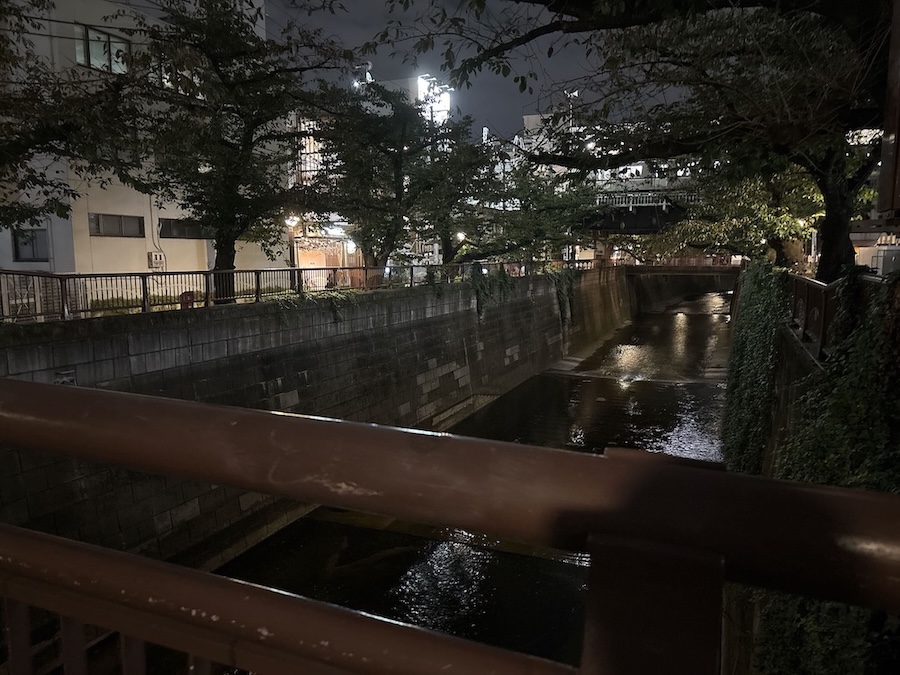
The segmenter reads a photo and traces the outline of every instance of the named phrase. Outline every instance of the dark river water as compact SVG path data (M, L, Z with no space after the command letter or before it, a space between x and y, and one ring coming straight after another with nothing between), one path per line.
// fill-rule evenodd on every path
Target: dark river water
M220 569L219 573L420 626L575 665L579 661L588 560L584 557L501 542L458 530L440 530L387 519L321 508L314 514L291 525ZM729 295L710 294L691 299L663 313L642 315L584 360L571 359L521 385L452 428L452 433L586 452L600 452L606 446L626 446L709 460L719 459L719 421L724 398L724 376L730 344Z

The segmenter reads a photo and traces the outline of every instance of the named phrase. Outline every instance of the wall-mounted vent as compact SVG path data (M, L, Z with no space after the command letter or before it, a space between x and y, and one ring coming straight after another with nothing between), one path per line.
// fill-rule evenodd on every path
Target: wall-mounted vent
M163 269L165 265L165 257L163 252L159 251L148 251L147 255L148 259L148 269Z

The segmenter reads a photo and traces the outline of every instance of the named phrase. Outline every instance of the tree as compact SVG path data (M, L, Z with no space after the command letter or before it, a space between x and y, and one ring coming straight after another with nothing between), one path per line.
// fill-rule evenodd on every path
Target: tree
M809 238L816 222L824 215L821 196L807 174L795 166L773 175L757 175L733 181L720 171L697 177L695 183L700 199L677 229L687 245L700 250L719 250L754 258L772 255L776 265L798 269L802 261L803 241Z
M536 167L525 162L519 162L504 172L492 202L481 204L482 219L478 228L466 232L465 247L459 259L466 260L498 258L520 260L559 255L566 247L588 243L590 231L589 226L600 210L596 185L585 175L573 172L555 172L545 167Z
M377 84L368 84L338 112L320 122L316 135L321 144L326 169L318 173L312 187L317 199L316 211L324 216L337 214L352 226L352 236L362 252L367 266L384 268L389 258L409 242L414 233L429 237L436 236L445 244L462 215L468 212L476 180L485 167L484 155L469 142L470 122L466 119L440 123L425 116L425 102L410 102L404 93L391 91Z
M818 277L830 281L854 257L849 238L849 221L856 195L877 162L876 144L859 145L859 130L880 126L885 95L887 36L890 23L890 2L869 0L856 4L819 1L651 0L639 3L564 2L529 0L489 5L483 0L464 2L467 15L453 15L438 7L425 10L433 22L391 26L382 37L396 41L411 40L415 52L441 45L446 66L461 82L483 67L508 75L517 67L512 57L524 50L550 55L567 47L580 49L588 67L564 86L583 90L578 109L583 129L599 129L597 147L607 140L605 155L584 152L583 142L562 149L569 156L537 159L587 168L605 167L622 160L664 158L695 155L743 165L749 176L753 169L789 160L805 168L822 193L826 212L819 226L823 247ZM528 89L536 79L534 70L515 76L522 89Z
M804 241L809 238L816 220L823 216L823 204L816 186L799 167L790 167L774 175L734 178L729 176L727 167L720 167L715 171L695 173L685 184L699 198L696 203L688 204L685 218L656 235L616 236L606 238L608 243L628 252L641 260L660 259L697 253L739 255L751 258L772 257L776 265L800 269Z
M133 81L126 75L78 68L75 64L55 64L36 47L34 39L49 38L49 23L40 17L54 8L51 0L0 0L0 173L0 227L17 229L43 224L49 216L67 217L83 181L90 179L102 184L131 165L125 148L131 121L134 117Z
M305 208L305 192L287 180L298 159L299 144L309 133L299 121L320 117L335 94L321 79L330 71L342 71L351 55L316 30L291 25L278 42L258 34L256 27L262 11L250 0L208 0L198 4L188 0L154 0L163 15L163 24L137 18L136 34L145 40L139 63L145 72L144 113L140 133L145 151L144 169L130 175L130 184L181 206L197 224L213 235L216 254L214 270L234 270L237 240L255 241L271 252L283 241L285 212ZM216 275L216 293L221 301L233 297L232 276Z
M434 240L439 243L442 263L446 264L457 262L461 253L470 243L465 234L484 230L485 220L485 203L495 197L501 185L494 171L497 159L490 145L473 143L470 138L470 124L467 120L450 128L450 137L443 141L438 152L432 154L422 168L427 177L426 184L430 187L422 193L419 208L421 217L417 225L417 234L426 241Z

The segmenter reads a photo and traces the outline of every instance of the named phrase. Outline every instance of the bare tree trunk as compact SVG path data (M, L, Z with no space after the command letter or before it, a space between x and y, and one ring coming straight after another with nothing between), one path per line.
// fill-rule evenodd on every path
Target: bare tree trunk
M815 279L828 283L838 279L846 267L855 265L856 255L850 236L850 222L853 215L856 196L876 165L881 154L874 148L860 166L850 173L847 159L850 151L849 147L843 150L830 149L817 161L806 159L798 163L808 171L822 193L826 213L818 227L821 244L821 252Z
M441 258L442 264L449 264L453 262L457 252L458 248L454 246L453 240L451 236L442 234L440 237L440 241L442 260Z

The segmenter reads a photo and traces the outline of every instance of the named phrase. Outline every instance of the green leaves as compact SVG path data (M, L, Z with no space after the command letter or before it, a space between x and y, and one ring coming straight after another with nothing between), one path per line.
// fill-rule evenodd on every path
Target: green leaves
M316 197L314 208L324 220L334 213L352 226L352 236L371 265L384 266L390 256L402 256L415 236L443 239L458 231L455 223L471 198L483 166L483 157L470 140L470 121L432 119L427 102L411 103L404 93L392 92L377 84L369 85L354 98L347 99L333 116L321 122L314 136L322 143L323 157L329 158L326 170L317 176L312 187Z
M199 6L188 0L157 0L168 21L162 25L137 18L138 32L147 42L142 58L148 73L164 73L164 78L146 78L142 91L141 146L146 153L142 171L131 174L128 179L174 200L197 222L214 233L218 268L233 265L235 241L239 238L259 243L273 257L284 247L284 213L306 211L306 192L299 186L296 172L298 152L310 135L306 123L317 118L340 97L336 89L321 84L323 74L349 68L348 51L316 30L292 25L279 41L269 40L257 32L257 13L243 11L230 0L207 0Z
M131 83L128 77L107 75L77 67L67 68L51 63L34 44L51 30L42 18L53 4L47 0L0 0L0 14L4 19L4 30L0 32L0 229L43 224L50 215L68 216L71 202L79 195L78 180L93 179L101 184L108 182L110 173L119 173L130 161L127 151L131 116Z
M741 278L728 376L728 386L722 424L723 434L723 456L728 470L760 475L763 465L763 456L772 430L772 421L775 402L775 336L787 317L787 274L783 271L775 271L771 266L758 262L751 265Z

